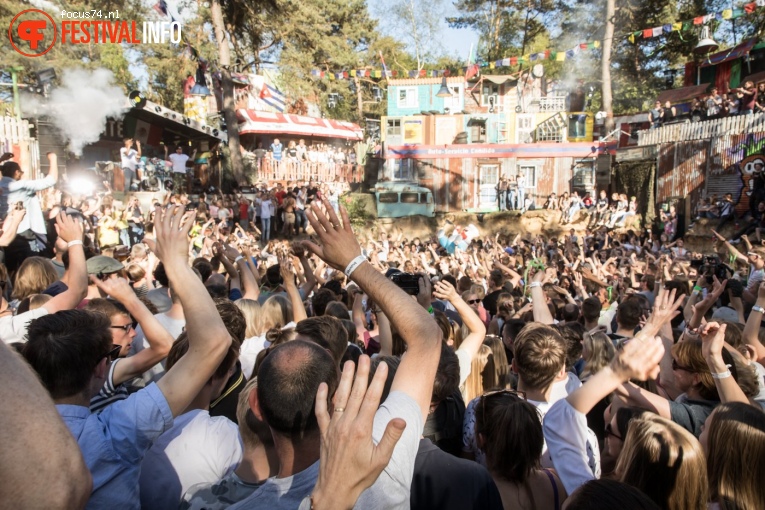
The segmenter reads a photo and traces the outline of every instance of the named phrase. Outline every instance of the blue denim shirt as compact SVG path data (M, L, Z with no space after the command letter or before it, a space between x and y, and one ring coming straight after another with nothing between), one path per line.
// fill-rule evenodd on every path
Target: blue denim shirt
M126 399L114 403L97 414L91 414L87 407L72 405L56 405L59 413L79 444L85 461L93 477L93 490L86 508L94 510L99 509L119 510L126 509L140 510L139 481L141 462L146 452L160 435L173 425L173 417L168 402L156 384L152 384L143 390L136 392Z

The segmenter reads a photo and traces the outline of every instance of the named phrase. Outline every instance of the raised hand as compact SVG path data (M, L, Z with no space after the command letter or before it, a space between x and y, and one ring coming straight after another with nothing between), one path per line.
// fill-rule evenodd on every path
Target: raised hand
M137 297L134 291L126 279L121 277L113 278L109 278L105 280L102 280L90 274L90 282L96 286L107 295L124 304L127 300Z
M78 240L82 240L83 236L83 226L81 222L63 212L61 212L56 218L56 225L55 225L58 235L63 241L67 242Z
M318 238L318 243L307 241L303 242L304 247L325 261L332 267L339 270L344 270L353 259L361 254L361 249L351 227L347 211L344 207L340 205L341 222L327 199L323 197L321 201L326 212L322 211L318 203L314 201L306 211L306 215Z
M189 232L194 222L194 214L186 214L184 208L175 206L164 209L160 207L155 207L155 223L154 227L155 239L144 239L150 248L166 266L172 263L187 265L188 259Z
M670 321L681 312L678 311L683 301L683 295L675 299L676 292L674 288L671 292L664 288L660 288L658 295L657 294L652 312L640 334L651 337L657 334L664 324Z
M722 351L724 343L726 327L726 324L720 324L716 322L709 322L704 326L700 332L700 336L702 341L702 353L705 359L709 360L711 358L717 360L722 360Z
M623 348L613 360L610 366L614 373L624 382L633 379L644 381L650 379L656 379L660 370L659 364L665 351L662 341L659 337L646 335L641 333L634 338L626 342Z
M321 446L318 478L312 497L312 508L319 510L341 508L351 508L364 490L372 485L390 460L395 446L407 425L401 418L393 419L388 423L380 441L376 446L371 435L375 414L378 408L388 371L386 363L379 364L372 381L367 388L370 363L369 357L363 354L358 361L358 370L354 377L354 364L346 361L334 399L334 409L331 415L328 411L328 388L326 383L321 383L317 392L315 411L321 434Z
M449 301L451 303L459 299L461 299L459 295L456 290L449 282L441 280L441 281L436 282L434 290L434 295L437 299Z

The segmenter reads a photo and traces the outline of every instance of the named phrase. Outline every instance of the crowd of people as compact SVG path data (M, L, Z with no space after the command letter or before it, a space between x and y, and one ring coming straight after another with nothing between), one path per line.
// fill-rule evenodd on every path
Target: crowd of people
M668 100L663 102L657 99L648 114L651 129L687 119L693 121L718 119L732 116L757 114L765 112L765 81L756 84L748 79L741 87L732 88L723 94L714 86L706 93L690 102L686 110L681 109L679 105L674 105Z
M256 204L240 197L167 196L145 211L133 200L56 193L57 158L49 154L50 174L26 181L16 161L5 161L0 182L0 477L4 505L18 508L268 509L765 509L765 249L742 236L743 251L718 234L714 253L688 252L675 232L642 228L612 230L631 212L626 196L595 206L592 228L556 237L515 231L483 236L477 228L444 225L437 235L413 239L400 229L354 232L345 208L332 202L330 189L308 184L261 193ZM284 223L297 216L292 201L304 191L302 240L266 239L250 208L283 208ZM127 243L102 242L102 227Z

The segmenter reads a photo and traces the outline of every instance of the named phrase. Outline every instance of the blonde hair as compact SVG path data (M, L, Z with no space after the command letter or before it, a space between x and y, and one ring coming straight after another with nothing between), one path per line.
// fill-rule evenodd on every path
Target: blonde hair
M263 313L262 308L258 301L250 299L245 299L243 298L235 301L235 305L242 311L246 321L247 326L245 334L245 338L250 338L261 335L263 332Z
M759 475L765 471L765 414L762 410L744 403L728 403L717 406L708 429L707 444L710 500L719 504L721 510L752 510L765 508L765 495Z
M492 375L495 373L494 362L491 347L482 344L477 353L473 358L471 364L471 372L464 384L464 401L469 402L475 398L482 395L485 389L489 389L494 386L487 388L484 387L484 372Z
M33 256L25 259L19 268L15 276L12 298L21 300L33 294L41 293L59 279L58 275L51 261L43 257Z
M584 369L581 376L582 379L593 376L599 371L610 363L615 354L615 349L612 340L602 331L586 332L583 336L583 351L587 353L584 357L585 363Z
M697 510L706 508L708 500L708 488L706 458L699 442L691 433L673 422L651 413L645 413L642 417L633 419L630 423L622 451L617 461L616 470L619 480L635 487L646 494L664 510Z
M267 331L273 328L281 328L293 320L293 312L291 302L285 296L276 294L269 297L262 306L262 318L263 316L262 330Z

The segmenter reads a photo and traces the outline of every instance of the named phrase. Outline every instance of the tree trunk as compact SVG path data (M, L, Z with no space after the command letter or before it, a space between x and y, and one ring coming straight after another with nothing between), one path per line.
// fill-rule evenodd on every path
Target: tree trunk
M363 98L361 85L361 81L358 76L354 78L356 87L357 101L357 110L359 122L359 125L362 125L364 115L363 114Z
M212 0L211 5L212 22L219 51L219 59L222 87L223 113L227 128L228 143L234 179L240 185L245 182L237 119L235 111L234 86L232 81L230 68L231 60L229 45L226 36L220 0Z
M611 56L614 32L615 4L615 0L606 0L606 12L605 29L602 54L602 68L601 72L602 86L602 105L603 109L606 113L605 125L606 135L610 134L615 129L614 124L612 100L611 61Z

